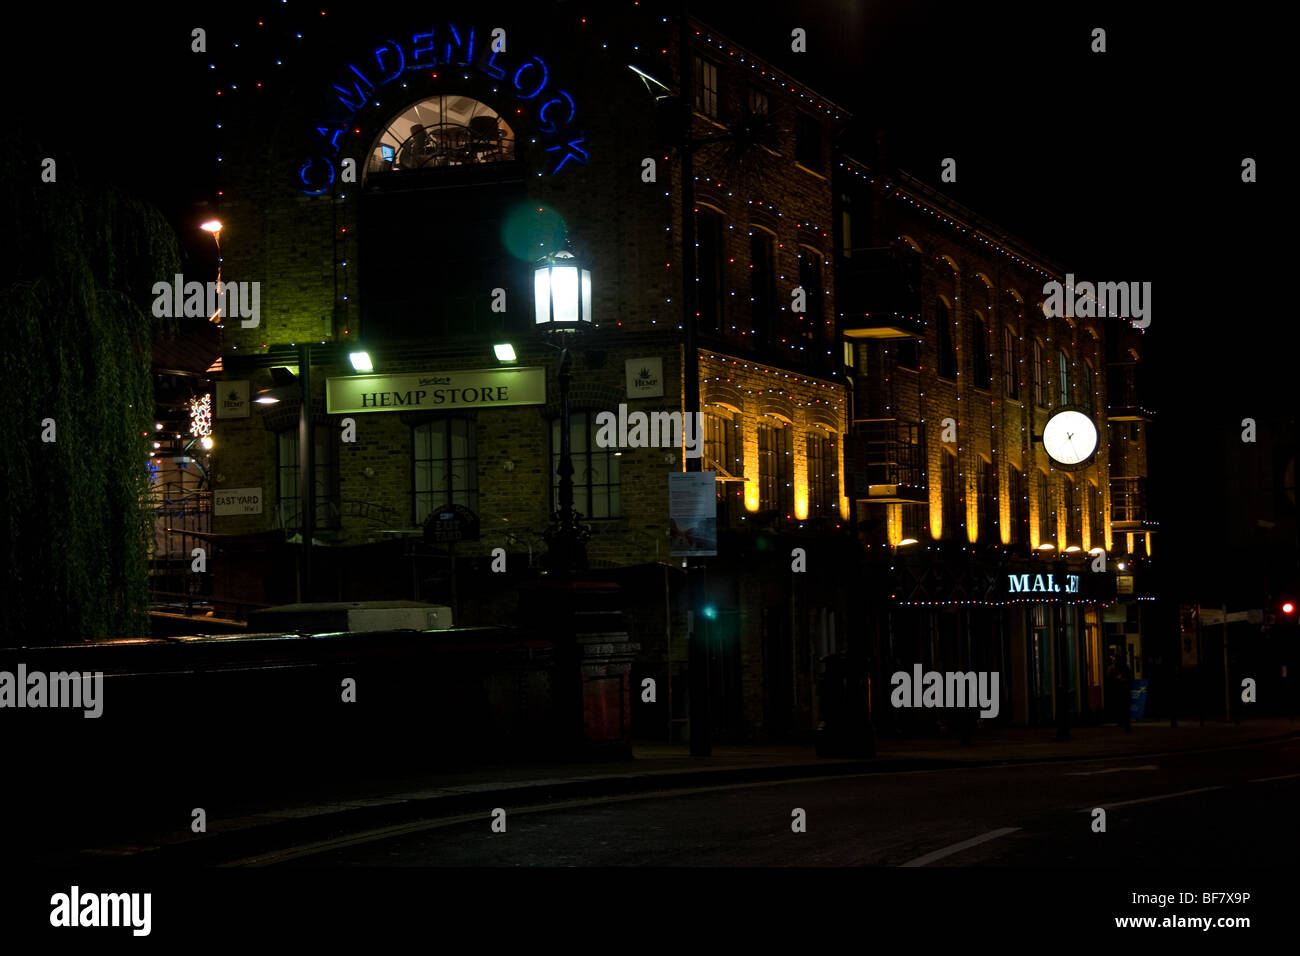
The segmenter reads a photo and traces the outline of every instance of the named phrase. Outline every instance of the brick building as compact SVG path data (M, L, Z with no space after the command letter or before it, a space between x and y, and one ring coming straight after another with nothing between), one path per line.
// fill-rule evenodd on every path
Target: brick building
M684 194L672 94L681 82L676 20L642 11L503 22L414 22L378 14L372 36L344 36L294 67L293 80L232 104L223 156L222 247L226 280L261 282L259 321L226 317L214 431L215 567L226 596L251 603L411 598L455 605L458 623L513 623L520 590L538 579L557 494L559 444L558 351L535 328L532 268L566 241L591 270L595 326L574 343L570 404L576 507L591 528L589 577L619 582L639 656L632 675L664 681L660 704L632 711L638 733L664 736L685 719L687 630L708 634L712 723L729 738L798 736L816 726L819 661L843 651L872 658L879 691L896 660L995 665L1008 673L1006 715L1035 720L1045 663L1032 661L1037 623L986 590L958 616L919 610L958 592L931 588L900 600L895 580L932 578L919 557L992 580L1007 567L1037 569L1044 543L1070 568L1107 539L1111 460L1104 443L1091 466L1064 479L1034 442L1051 408L1078 404L1105 425L1107 338L1117 320L1043 320L1042 282L1062 273L909 180L881 177L834 148L848 112L702 24L692 23L689 89L694 178ZM719 551L685 574L669 540L669 475L687 467L682 448L604 446L596 440L601 413L687 411L684 379L697 374L704 429L703 470L716 474ZM1024 605L1030 615L1066 609L1088 675L1098 656L1104 586L1089 605ZM478 515L480 538L449 548L424 544L423 522L449 503ZM687 356L682 295L693 292L698 354ZM683 194L693 197L694 256L683 260ZM312 458L313 507L303 509L299 463ZM302 527L313 524L310 577L304 588ZM942 419L955 419L957 441L942 442ZM358 372L351 357L364 351L372 369ZM1075 682L1090 703L1094 683Z

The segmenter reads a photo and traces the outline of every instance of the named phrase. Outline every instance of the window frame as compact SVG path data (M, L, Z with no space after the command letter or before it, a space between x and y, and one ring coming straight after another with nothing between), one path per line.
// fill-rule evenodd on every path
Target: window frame
M694 58L694 108L697 113L715 121L720 121L720 80L721 68L719 64L698 54Z
M793 514L793 426L778 419L777 424L759 422L757 428L759 510L775 510L782 515ZM764 447L767 443L773 447Z
M936 360L936 373L938 377L951 382L956 382L958 372L955 337L953 334L951 310L943 297L937 299L937 312L936 321L938 354Z
M419 527L435 509L448 504L462 504L477 513L479 500L478 469L477 424L474 418L454 413L422 420L411 424L411 511L414 522ZM431 477L434 469L433 463L442 462L449 487L445 492L445 498L440 505L437 498L444 493L432 488L426 491L419 490L420 463L429 461ZM418 432L423 429L432 429L438 425L446 426L442 438L442 454L423 459L418 456L419 444ZM467 454L462 458L453 457L453 425L463 426ZM452 480L456 462L464 462L467 476L465 489L456 489ZM429 501L429 510L421 518L420 507L422 495ZM431 433L429 445L432 452L433 437Z
M605 449L593 447L596 432L595 419L599 412L585 409L570 409L570 450L574 468L574 508L587 520L606 520L626 517L622 498L621 449L614 447ZM559 483L558 468L561 456L561 419L558 414L549 418L551 435L550 478L552 512L559 511ZM606 481L598 483L593 481L594 473L592 462L596 456L604 456ZM574 419L584 419L585 448L574 447ZM593 505L596 489L604 489L606 514L595 515ZM581 507L585 496L587 509ZM585 483L581 477L586 474Z
M315 505L314 525L319 530L336 530L341 527L341 507L338 457L333 425L315 422L312 426ZM276 505L280 526L286 530L295 529L301 530L301 504L300 485L301 461L299 455L299 425L276 430ZM293 525L287 523L284 512L285 501L297 501L298 524ZM290 446L294 452L294 464L287 466L283 464L283 450ZM293 472L292 494L285 495L285 472Z
M825 175L825 151L823 145L825 131L819 119L803 110L796 110L794 161L803 168L819 175ZM815 156L810 155L810 150L815 150Z
M1044 353L1042 341L1034 339L1032 345L1033 402L1037 408L1047 408L1047 391L1044 384Z
M1010 325L1003 325L1003 358L1004 388L1007 399L1020 401L1020 392L1018 376L1017 337Z
M989 357L988 325L979 313L975 312L971 316L971 331L972 355L971 360L973 387L978 390L989 392L992 388L992 364Z

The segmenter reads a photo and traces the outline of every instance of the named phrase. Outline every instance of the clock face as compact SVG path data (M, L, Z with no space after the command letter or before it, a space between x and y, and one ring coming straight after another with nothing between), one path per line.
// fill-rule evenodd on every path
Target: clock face
M1044 448L1053 461L1062 465L1078 465L1091 457L1097 448L1098 440L1097 428L1091 418L1082 412L1073 410L1062 410L1051 416L1045 425L1042 438Z

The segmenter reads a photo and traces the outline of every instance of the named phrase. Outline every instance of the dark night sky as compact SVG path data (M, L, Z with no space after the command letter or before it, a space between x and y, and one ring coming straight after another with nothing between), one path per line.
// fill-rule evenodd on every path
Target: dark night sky
M853 111L863 128L887 127L894 162L1037 247L1082 279L1153 282L1153 317L1147 340L1160 413L1157 468L1185 472L1208 447L1217 455L1223 431L1247 415L1294 414L1296 334L1287 295L1291 270L1281 263L1290 238L1276 236L1285 198L1279 185L1292 175L1278 149L1286 29L1260 15L1193 14L1193 8L1153 5L1176 14L1135 11L1127 4L1075 3L1027 6L929 2L895 3L816 0L767 4L740 17L731 3L696 0L690 10ZM6 85L19 127L61 157L71 155L159 205L198 255L206 238L194 232L194 201L211 195L214 143L209 57L189 53L189 30L204 25L218 57L261 16L282 34L289 24L307 23L309 44L321 9L295 0L192 8L141 5L127 14L107 7L77 15L75 24L54 4L39 8L25 31L7 34ZM452 17L486 17L497 5L421 5L430 22ZM336 30L344 17L380 15L381 6L361 5L337 12L326 4ZM1239 166L1244 155L1258 159L1261 183L1242 185ZM958 183L939 183L939 161L947 155L958 159ZM1090 32L1096 25L1108 29L1108 53L1089 52ZM790 29L808 30L810 54L789 52ZM576 14L610 1L551 4ZM1192 497L1169 503L1191 508Z

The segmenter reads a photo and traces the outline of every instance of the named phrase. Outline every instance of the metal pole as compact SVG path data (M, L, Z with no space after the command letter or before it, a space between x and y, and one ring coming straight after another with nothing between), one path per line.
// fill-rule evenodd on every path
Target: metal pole
M574 519L574 491L573 476L574 470L571 453L571 435L569 401L569 389L571 378L571 355L567 345L562 351L558 376L561 398L561 457L557 472L559 479L559 493L561 566L566 574L574 570L574 550L576 530Z
M300 568L300 601L307 602L313 600L312 548L315 526L315 508L314 439L312 422L311 363L311 346L307 342L299 347L300 418L299 423L299 485L302 546Z

